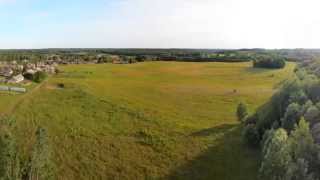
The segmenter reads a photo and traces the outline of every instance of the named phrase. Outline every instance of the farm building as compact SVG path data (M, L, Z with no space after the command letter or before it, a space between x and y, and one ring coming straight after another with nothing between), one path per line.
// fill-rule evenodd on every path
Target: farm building
M24 76L21 74L14 76L7 82L12 83L19 83L23 81L24 81Z
M0 76L3 76L8 77L12 76L14 72L13 71L10 67L1 67L0 70Z
M4 86L0 86L0 91L9 91L16 92L25 93L27 91L26 88L14 87Z
M8 88L10 89L10 91L16 92L25 93L27 91L26 88L12 87Z
M0 86L0 91L9 91L9 87L7 86Z
M29 74L33 75L37 72L35 70L31 69L27 69L25 72L25 74Z

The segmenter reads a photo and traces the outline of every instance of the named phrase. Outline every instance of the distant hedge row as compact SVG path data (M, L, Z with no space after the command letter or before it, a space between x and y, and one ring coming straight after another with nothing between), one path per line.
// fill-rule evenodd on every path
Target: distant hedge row
M284 68L286 64L286 58L279 56L270 56L264 55L266 56L261 56L255 57L255 59L253 61L253 67L260 68L274 68L272 69Z

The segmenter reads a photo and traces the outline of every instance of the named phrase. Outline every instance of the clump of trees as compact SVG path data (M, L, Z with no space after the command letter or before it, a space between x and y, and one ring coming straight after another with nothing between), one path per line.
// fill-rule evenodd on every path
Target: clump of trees
M47 73L46 73L42 71L37 71L36 73L32 74L25 74L24 77L29 80L33 81L37 83L40 83L44 81L47 77Z
M282 128L269 130L265 135L263 142L262 152L263 156L262 163L260 169L260 177L267 179L271 179L278 180L276 179L303 180L311 180L316 179L316 173L312 170L318 166L318 147L314 142L309 128L309 124L302 118L299 122L299 124L295 126L295 128L289 135L286 130Z
M35 73L33 79L35 82L40 83L47 78L47 74L45 72L39 71Z
M273 69L284 68L286 64L286 58L282 57L283 56L269 55L258 55L260 56L256 56L253 61L253 67L258 68L271 68Z
M320 87L320 81L318 77L314 75L313 68L308 66L299 66L295 71L296 77L286 81L278 92L273 96L269 102L260 108L254 113L246 118L245 123L245 127L243 131L243 137L245 142L252 147L261 148L262 158L261 166L259 172L261 179L279 180L278 179L298 180L302 179L311 180L320 178ZM314 63L310 63L312 66Z

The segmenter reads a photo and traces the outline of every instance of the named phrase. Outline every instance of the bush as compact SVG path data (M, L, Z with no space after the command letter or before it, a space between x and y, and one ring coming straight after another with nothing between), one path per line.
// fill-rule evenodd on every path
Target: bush
M24 77L25 79L33 81L34 79L34 74L27 73L23 75L25 76Z
M243 103L239 103L238 107L237 108L237 115L238 119L240 122L244 122L248 114L246 105Z
M260 142L260 137L258 132L256 128L253 124L250 124L246 126L243 132L243 137L245 141L245 143L252 147L258 147Z

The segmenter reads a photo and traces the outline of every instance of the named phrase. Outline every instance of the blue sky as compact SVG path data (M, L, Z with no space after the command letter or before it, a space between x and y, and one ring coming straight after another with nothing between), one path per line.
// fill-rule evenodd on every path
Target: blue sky
M295 48L299 47L310 48L320 48L320 15L318 11L320 3L316 0L207 0L0 0L0 48L136 48L257 48Z
M114 10L119 1L93 0L94 1L82 0L56 0L52 1L42 0L0 0L0 22L1 26L0 37L3 41L1 43L0 48L33 48L56 47L64 47L64 42L67 47L71 46L78 47L85 47L85 41L81 40L89 38L89 37L84 38L79 35L88 35L82 32L78 34L81 30L88 30L96 28L99 28L95 23L112 16ZM89 44L92 46L95 44Z

